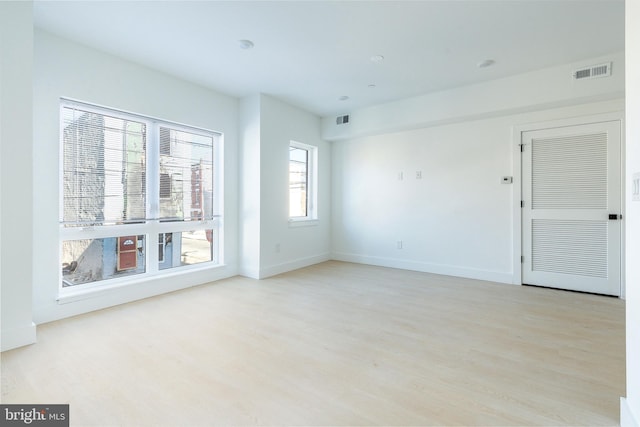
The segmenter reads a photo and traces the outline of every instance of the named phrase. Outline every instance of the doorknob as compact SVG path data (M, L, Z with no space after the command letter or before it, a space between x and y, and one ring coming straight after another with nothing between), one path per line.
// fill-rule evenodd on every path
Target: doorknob
M622 215L616 214L609 214L608 219L611 220L615 220L622 219Z

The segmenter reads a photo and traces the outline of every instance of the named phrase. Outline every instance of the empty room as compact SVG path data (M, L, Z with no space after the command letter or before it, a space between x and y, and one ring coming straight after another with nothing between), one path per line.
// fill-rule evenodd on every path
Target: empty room
M640 28L640 0L548 1L0 1L0 222L1 372L0 425L152 426L275 425L289 426L408 425L423 426L640 426Z

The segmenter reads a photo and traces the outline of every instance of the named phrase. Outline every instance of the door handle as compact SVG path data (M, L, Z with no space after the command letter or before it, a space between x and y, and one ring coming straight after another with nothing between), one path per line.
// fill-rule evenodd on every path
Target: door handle
M622 215L616 214L609 214L608 217L609 220L617 220L622 219Z

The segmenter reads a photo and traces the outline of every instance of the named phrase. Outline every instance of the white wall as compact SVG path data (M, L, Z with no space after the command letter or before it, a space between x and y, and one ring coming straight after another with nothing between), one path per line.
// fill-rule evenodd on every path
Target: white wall
M257 94L242 99L240 103L240 172L240 264L239 273L245 276L255 278L260 276L261 206L261 183L260 179L261 167L261 117L260 113L261 103L261 95Z
M519 269L515 265L520 253L513 243L519 239L516 221L519 202L519 167L514 129L524 125L606 113L623 118L624 104L624 59L622 53L575 63L350 112L350 124L337 126L333 118L323 118L323 137L333 140L332 159L333 199L332 256L336 259L510 283L520 283ZM613 61L612 77L575 82L572 78L571 69L600 62ZM514 185L501 184L502 176L514 176Z
M621 403L621 425L625 427L640 426L640 261L640 202L631 200L632 178L633 174L640 172L640 29L637 24L640 20L640 0L627 0L625 5L626 13L626 66L627 70L626 89L626 121L627 133L626 158L627 184L626 199L627 203L626 218L626 327L627 392L626 397Z
M40 323L238 274L238 100L158 72L82 46L36 29L34 48L34 180L33 207L38 216L34 224L33 255L23 262L32 265L34 281L34 321ZM59 97L66 97L222 132L224 136L224 173L225 191L224 206L225 266L162 279L147 280L132 286L114 289L93 297L63 304L57 303L59 272L58 254L59 158Z
M330 214L331 192L330 163L331 159L330 144L320 138L320 120L317 116L294 107L266 95L262 95L261 112L261 151L262 165L260 173L261 183L261 277L266 277L328 260L330 256ZM314 225L299 227L290 227L288 219L289 215L289 144L291 140L318 147L318 220Z
M619 100L478 120L333 142L332 177L334 181L332 243L334 259L510 283L520 283L513 266L515 254L514 245L514 207L520 200L514 198L518 176L512 185L501 184L501 176L515 176L514 153L518 148L513 138L513 128L519 125L624 110L623 100ZM415 178L417 171L421 173L422 179ZM402 241L402 249L397 248L398 241Z
M334 117L325 117L322 122L322 138L333 141L417 128L541 110L613 99L622 99L624 95L624 54L621 52L575 63L567 64L482 83L461 87L370 107L350 112L349 124L337 125ZM609 62L613 63L611 77L576 81L572 78L573 70L585 66Z
M0 203L2 207L0 222L0 232L2 243L0 256L1 316L1 351L35 342L36 332L32 320L32 244L33 232L32 221L34 210L32 199L33 183L32 174L33 170L32 157L34 153L32 145L32 54L33 42L31 2L0 2Z
M247 97L241 101L242 122L244 131L242 145L242 200L243 224L241 273L249 277L262 278L321 262L330 259L330 186L330 144L320 138L320 119L316 116L264 94ZM288 174L289 144L292 140L318 147L318 221L309 226L290 227L288 219Z
M333 143L333 179L335 183L333 198L333 255L335 259L506 282L511 282L511 186L499 184L501 175L511 175L511 144L510 121L494 119L367 137ZM402 241L402 249L397 249L398 241ZM422 179L415 178L418 172L422 174Z

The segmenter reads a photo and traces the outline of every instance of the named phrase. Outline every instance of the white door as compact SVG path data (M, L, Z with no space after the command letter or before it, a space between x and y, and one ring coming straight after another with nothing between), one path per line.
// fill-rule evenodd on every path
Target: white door
M619 296L621 271L621 164L620 121L606 122L522 132L522 192L523 196L522 225L523 283L572 290Z

